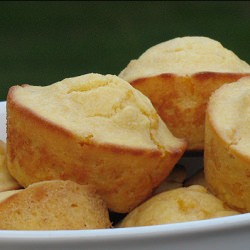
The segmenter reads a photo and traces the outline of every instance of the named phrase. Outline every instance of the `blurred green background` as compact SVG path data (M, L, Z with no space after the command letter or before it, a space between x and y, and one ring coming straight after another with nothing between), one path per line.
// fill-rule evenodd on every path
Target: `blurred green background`
M233 51L242 59L250 63L250 1L99 1L12 1L0 2L0 100L5 100L10 86L25 83L33 85L48 85L65 78L92 72L106 74L118 74L127 65L130 60L138 57L148 48L161 42L181 36L207 36L221 42L223 46Z

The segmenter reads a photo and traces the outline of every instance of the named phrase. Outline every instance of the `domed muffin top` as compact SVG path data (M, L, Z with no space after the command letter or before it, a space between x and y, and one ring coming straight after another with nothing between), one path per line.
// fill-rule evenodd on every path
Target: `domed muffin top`
M147 50L136 60L132 60L124 70L120 73L120 77L130 82L140 78L148 77L168 73L180 75L189 75L200 72L250 73L250 66L231 51L223 47L221 43L210 38L197 36L188 36L186 37L180 37L155 45Z
M9 93L9 99L13 99L23 107L26 108L36 115L59 126L62 124L65 129L81 137L82 140L97 142L101 144L109 144L128 147L148 149L165 151L183 144L183 141L176 138L172 135L165 124L158 115L148 98L125 81L114 75L104 75L91 73L81 76L66 79L48 86L35 86L25 85L12 87Z

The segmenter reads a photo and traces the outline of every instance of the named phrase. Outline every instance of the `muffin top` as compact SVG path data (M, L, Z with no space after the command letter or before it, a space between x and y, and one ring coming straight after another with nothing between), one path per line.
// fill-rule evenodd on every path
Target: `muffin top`
M236 82L224 85L215 91L213 95L211 96L208 107L208 119L219 135L228 145L229 148L235 150L239 153L249 158L250 136L250 93L250 77L244 77Z
M212 39L205 37L194 36L194 37L187 36L173 39L156 45L147 50L136 60L132 60L124 70L120 73L120 77L130 82L140 78L154 76L166 73L176 74L182 76L189 75L200 72L250 73L250 65L240 59L231 51L223 47L221 43Z
M152 197L129 213L118 225L118 227L126 227L145 226L183 222L208 219L240 214L226 206L223 202L207 191L207 189L199 185L193 185L189 187L183 187L163 192Z
M37 116L65 129L79 137L83 141L90 143L109 144L119 146L164 151L182 145L183 141L174 137L163 122L152 105L149 99L140 92L134 88L127 82L114 75L104 75L93 73L66 79L48 86L31 86L29 85L15 86L10 89L8 100L13 100L23 108L30 111Z
M22 190L9 191L1 193L0 198L0 228L10 230L55 230L108 228L111 226L106 205L102 199L96 193L95 189L89 185L80 185L72 181L52 180L50 181L44 181L35 183Z

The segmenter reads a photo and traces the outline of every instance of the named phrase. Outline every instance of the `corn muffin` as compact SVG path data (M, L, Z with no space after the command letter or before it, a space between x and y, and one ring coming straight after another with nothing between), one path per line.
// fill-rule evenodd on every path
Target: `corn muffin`
M209 101L206 117L205 138L204 161L205 178L210 190L220 198L232 206L243 212L250 212L250 153L249 149L250 145L250 135L249 131L250 117L250 77L246 77L241 79L237 82L225 85L218 89L211 97Z
M183 187L164 192L154 196L130 212L116 227L130 227L147 226L191 221L208 219L239 214L238 212L233 210L228 207L221 201L207 191L204 187L198 185L194 185L189 187Z
M202 151L204 148L204 134L205 112L208 99L212 92L225 83L234 82L242 77L250 74L250 66L245 62L240 59L231 51L223 47L221 43L212 39L205 37L180 37L155 45L144 52L137 60L133 60L120 72L119 76L130 83L144 94L149 97L157 111L172 133L179 138L186 138L188 141L188 151Z
M0 192L9 190L13 190L21 188L19 184L13 178L10 174L6 165L6 143L0 140Z
M125 213L129 211L151 195L153 189L159 185L169 174L186 149L186 142L173 136L159 116L148 98L125 81L114 75L102 75L93 73L77 77L69 78L48 86L32 86L28 85L14 86L10 88L7 99L7 157L8 169L18 182L25 187L30 184L38 181L56 179L71 180L81 184L89 183L95 186L98 192L108 205L109 209L114 212Z
M50 181L45 181L33 184L22 190L10 191L0 193L3 198L0 198L0 230L68 230L93 229L110 228L111 224L109 217L108 210L103 200L97 195L92 187L85 185L80 185L71 181L54 180Z

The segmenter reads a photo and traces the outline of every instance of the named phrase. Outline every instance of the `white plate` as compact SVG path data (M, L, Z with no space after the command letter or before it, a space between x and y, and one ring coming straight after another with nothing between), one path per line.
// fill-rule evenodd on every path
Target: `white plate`
M155 226L115 229L82 230L70 231L0 231L0 249L7 250L28 250L26 249L35 250L81 250L85 249L88 250L108 250L112 249L125 250L139 249L148 250L158 249L171 250L226 250L245 250L250 249L250 214L242 214L233 216L207 220ZM0 102L0 139L6 140L6 102Z

